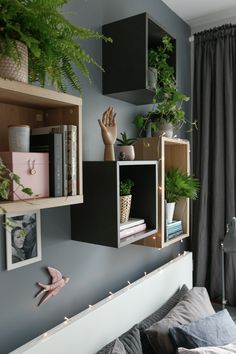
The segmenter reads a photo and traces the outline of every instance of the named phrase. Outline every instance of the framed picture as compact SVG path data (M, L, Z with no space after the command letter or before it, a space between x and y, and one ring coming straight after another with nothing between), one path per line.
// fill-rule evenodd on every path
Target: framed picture
M40 261L41 259L41 238L40 215L40 211L29 211L31 212L17 213L10 213L6 214L5 227L6 225L6 242L7 264L7 270L11 270L17 268Z

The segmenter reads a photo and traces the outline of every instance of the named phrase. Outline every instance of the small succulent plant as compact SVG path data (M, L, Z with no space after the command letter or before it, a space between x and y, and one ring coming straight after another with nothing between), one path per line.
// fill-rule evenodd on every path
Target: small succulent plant
M134 138L128 138L125 132L122 133L120 133L121 137L122 137L121 139L117 138L117 142L118 144L116 145L120 146L123 146L132 145L138 140Z

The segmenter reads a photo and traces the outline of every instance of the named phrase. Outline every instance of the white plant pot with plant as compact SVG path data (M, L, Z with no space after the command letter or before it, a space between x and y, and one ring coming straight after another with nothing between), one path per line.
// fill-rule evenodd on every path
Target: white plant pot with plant
M199 187L199 180L185 173L178 169L171 169L166 172L165 177L165 198L167 202L166 215L167 223L171 223L173 220L174 211L176 203L182 198L188 198L193 200L197 199Z
M131 190L134 185L134 182L130 179L126 179L120 182L120 223L123 223L128 221L131 207L131 203L132 199Z
M117 149L118 159L121 160L131 160L131 161L135 159L135 153L133 144L135 143L137 139L131 138L127 138L127 136L125 132L121 133L120 133L122 138L116 140L117 142Z

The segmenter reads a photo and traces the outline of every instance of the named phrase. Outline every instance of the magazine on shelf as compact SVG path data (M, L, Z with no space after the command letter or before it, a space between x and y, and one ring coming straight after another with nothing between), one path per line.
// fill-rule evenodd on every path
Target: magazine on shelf
M129 220L127 222L123 223L120 224L120 230L122 230L132 227L142 224L146 221L145 220L140 218L129 218Z
M140 232L146 230L146 223L142 223L142 224L128 228L121 231L120 232L120 238L122 238L130 236Z

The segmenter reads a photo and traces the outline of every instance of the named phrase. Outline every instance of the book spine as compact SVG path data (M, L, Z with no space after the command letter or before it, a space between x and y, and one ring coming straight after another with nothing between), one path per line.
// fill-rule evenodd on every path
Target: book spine
M182 230L177 232L176 232L172 234L169 234L167 237L167 241L172 239L184 233L183 232Z
M50 186L50 196L55 197L59 197L63 195L63 181L62 172L63 174L62 167L62 134L58 134L57 133L53 134L48 134L50 135L49 146L49 157L50 161L49 164Z
M68 195L73 196L77 194L77 126L72 125L68 125Z
M140 232L146 230L146 223L143 223L143 224L132 227L124 230L120 231L120 238L122 238L127 237Z
M67 125L61 125L62 141L62 145L63 169L63 194L64 196L68 196L68 132Z

